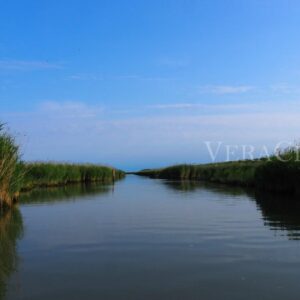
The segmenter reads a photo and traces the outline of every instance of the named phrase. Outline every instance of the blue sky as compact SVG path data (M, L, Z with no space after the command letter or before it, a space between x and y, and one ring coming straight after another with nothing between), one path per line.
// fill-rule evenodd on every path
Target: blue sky
M259 147L264 144L271 148L280 140L297 140L300 136L300 40L299 36L300 20L300 1L256 0L242 1L174 1L75 1L2 1L0 15L0 119L8 123L12 132L17 134L25 160L49 160L108 163L127 170L162 166L175 163L210 161L203 141L221 141L225 144L250 144Z

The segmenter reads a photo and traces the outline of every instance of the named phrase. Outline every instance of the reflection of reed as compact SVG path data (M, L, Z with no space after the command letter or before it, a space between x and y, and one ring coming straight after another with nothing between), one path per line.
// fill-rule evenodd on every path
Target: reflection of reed
M6 282L11 273L16 270L17 266L18 259L17 254L17 246L16 248L17 240L22 237L23 231L23 226L22 217L20 212L16 207L7 211L0 216L0 299L4 299L6 288Z
M76 184L60 187L54 187L35 189L29 192L22 193L19 200L23 204L44 203L66 201L73 201L77 199L81 199L95 195L107 193L113 188L113 184L106 184L106 185L94 183L88 184Z
M294 240L300 240L300 204L299 199L293 198L289 196L285 196L266 193L258 193L255 198L256 198L257 205L262 214L264 221L266 226L268 226L273 230L278 230L282 231L286 233L289 239Z
M272 230L278 230L287 235L288 238L292 240L300 240L300 201L294 197L278 194L264 192L256 193L252 190L248 190L240 187L230 187L232 186L203 182L191 181L187 180L183 181L175 181L165 180L164 183L167 187L175 191L184 192L196 192L202 189L208 190L212 192L229 196L247 195L250 199L255 201L264 221L265 226L267 226Z
M175 191L186 192L194 192L198 190L205 189L216 193L230 195L234 196L241 195L247 193L248 195L248 190L245 188L237 186L231 186L223 184L208 182L200 181L184 180L178 181L168 180L164 180L163 183L169 188Z

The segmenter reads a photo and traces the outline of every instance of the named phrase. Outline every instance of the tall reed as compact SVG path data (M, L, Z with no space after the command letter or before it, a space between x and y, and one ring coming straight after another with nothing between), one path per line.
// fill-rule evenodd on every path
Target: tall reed
M91 164L79 164L57 163L47 162L49 163L25 163L21 161L19 147L16 142L14 137L7 131L4 125L0 123L0 209L11 207L18 197L21 190L28 190L37 187L48 186L65 185L70 183L111 182L123 178L126 174L120 170L106 166Z
M10 135L5 128L4 124L0 124L0 204L1 208L6 207L12 206L13 202L18 196L22 183L23 175L23 171L22 164L20 160L19 148L13 136Z
M295 146L284 150L277 154L270 157L253 160L234 161L230 162L208 164L196 165L190 165L186 164L173 166L160 169L144 170L136 173L139 175L148 176L154 178L172 179L181 180L199 180L247 186L251 186L261 190L277 192L281 192L300 195L300 154L299 147Z
M73 164L65 163L43 162L38 162L34 163L24 163L25 174L24 183L22 189L27 190L31 189L35 187L52 186L65 185L71 183L79 183L102 182L111 182L123 178L125 175L125 173L117 169L111 167L93 164Z

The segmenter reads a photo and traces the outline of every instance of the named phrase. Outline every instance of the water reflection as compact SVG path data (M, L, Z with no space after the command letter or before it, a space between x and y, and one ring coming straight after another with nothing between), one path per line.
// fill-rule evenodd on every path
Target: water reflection
M287 196L262 193L258 193L255 198L259 209L261 211L264 222L265 225L269 227L276 232L279 231L283 232L287 235L289 239L294 240L300 240L300 202L298 198Z
M213 192L231 196L246 195L255 201L264 221L264 225L275 231L287 236L290 240L300 240L300 198L284 195L268 193L256 193L252 190L245 189L240 187L235 187L211 183L191 181L166 181L163 182L167 187L176 191L187 192L194 192L203 189L209 190Z
M299 279L299 244L286 238L297 239L300 226L298 215L299 204L283 197L277 201L269 195L256 195L241 188L190 181L179 182L158 180L129 176L124 183L118 184L113 196L106 193L112 193L113 186L75 186L63 188L36 190L22 197L20 206L27 232L18 243L19 254L22 258L22 266L18 267L17 276L11 273L17 268L16 242L22 234L22 218L7 215L1 218L1 250L0 254L1 270L1 300L4 296L4 288L7 283L6 299L14 300L19 299L57 299L119 299L123 297L133 299L251 299L261 296L265 299L297 299L300 293ZM18 232L10 226L20 219ZM69 201L62 205L57 201ZM223 288L216 289L216 284Z
M18 261L17 248L17 241L22 237L23 231L23 224L22 217L20 212L16 207L14 209L1 214L0 217L0 299L4 299L6 290L6 282L9 277L17 268Z
M23 234L23 224L21 212L16 206L15 208L0 215L0 300L5 298L7 280L9 279L10 275L16 271L18 263L17 243ZM54 203L64 201L72 201L81 200L85 198L114 191L114 186L112 185L87 184L81 185L76 184L66 187L60 187L36 189L30 192L22 194L20 198L20 205L33 204Z
M182 181L175 181L165 180L164 183L167 187L173 190L183 192L194 192L203 189L209 190L212 192L228 195L236 196L240 195L244 195L246 193L251 197L253 197L253 192L237 186L232 186L226 185L207 182L191 181L186 180Z
M30 192L22 194L20 198L20 204L39 204L53 202L70 201L74 201L83 199L83 198L115 191L114 190L114 184L108 185L101 185L96 183L94 184L79 184L69 185L66 187L56 187L36 189Z

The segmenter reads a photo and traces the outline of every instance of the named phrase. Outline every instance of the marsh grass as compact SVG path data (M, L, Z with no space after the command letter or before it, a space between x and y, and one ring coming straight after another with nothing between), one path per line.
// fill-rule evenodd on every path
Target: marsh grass
M16 142L14 137L7 131L4 125L0 123L0 209L3 210L4 208L11 207L16 200L18 199L20 191L32 189L36 187L65 185L71 183L109 182L121 179L125 176L125 173L117 169L106 166L91 164L76 164L44 162L30 163L25 163L21 161L19 147Z
M191 165L187 164L177 165L161 169L142 171L137 174L142 175L149 176L155 178L173 179L188 180L199 180L234 184L253 185L254 181L254 175L256 168L263 162L259 161L241 161L237 162L231 162L210 164L196 165Z
M23 166L20 160L19 149L18 145L16 143L14 138L8 133L3 124L0 124L0 201L1 209L6 206L11 206L16 199L21 188L23 180L24 172Z
M199 180L252 187L262 190L295 194L300 194L300 163L299 158L300 156L299 147L290 147L268 158L264 158L253 160L248 160L209 164L195 165L187 164L177 165L160 169L149 169L138 172L135 174L155 178L185 180Z
M282 192L300 195L300 159L299 161L300 154L299 147L292 147L286 149L282 151L277 155L272 156L270 160L266 163L259 166L256 171L255 176L255 183L258 188L264 190L272 190L276 192Z
M115 180L118 180L124 177L125 173L119 170L107 166L88 164L78 164L58 163L54 163L50 162L48 163L39 162L35 163L28 163L24 164L25 174L24 182L22 188L24 190L29 190L36 187L51 186L55 186L66 185L72 183L80 183L103 182L111 182Z

